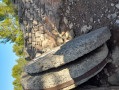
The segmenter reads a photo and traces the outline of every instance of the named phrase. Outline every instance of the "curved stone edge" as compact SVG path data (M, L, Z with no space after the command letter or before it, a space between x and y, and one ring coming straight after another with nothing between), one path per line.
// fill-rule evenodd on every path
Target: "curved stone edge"
M89 72L92 72L93 70L97 70L97 71L94 72L93 75L91 75L88 77L86 79L82 80L79 82L78 81L75 81L75 83L73 83L73 84L64 88L62 90L69 90L74 88L89 80L91 78L98 74L106 65L108 63L108 58L107 58L91 70ZM101 67L101 66L103 66ZM98 68L96 69L96 68ZM97 69L98 69L98 70Z
M60 66L75 60L76 59L90 52L100 46L104 43L109 39L110 39L111 33L110 35L110 31L108 27L104 27L99 29L98 29L87 34L85 34L72 40L68 42L62 46L60 48L58 51L54 52L54 53L52 56L51 54L45 55L39 59L38 60L29 62L24 68L24 71L28 73L38 73L52 68L56 68Z
M87 73L85 73L85 75L82 75L82 77L81 76L77 78L74 78L73 80L66 83L69 83L69 86L67 86L65 85L64 88L59 88L60 86L57 86L57 87L53 87L53 88L47 88L43 90L57 90L57 89L68 90L72 89L82 84L83 83L87 81L91 78L94 77L96 74L98 74L106 65L108 63L108 58L106 58L106 59L96 66L97 66L91 69L90 71L87 72ZM82 80L78 81L80 79L83 77L87 74L89 73L92 72L92 75L89 75L89 77L87 77L86 79L82 79ZM93 71L95 71L94 73ZM61 86L62 87L63 85ZM98 70L96 71L96 70ZM70 83L70 82L72 82ZM65 86L66 86L66 87Z
M107 57L108 53L108 49L106 45L105 45L100 48L96 49L95 52L91 53L84 57L80 58L80 60L75 60L77 61L70 63L72 64L66 65L65 66L55 69L54 69L48 72L44 73L37 74L35 75L31 75L26 73L22 75L22 77L21 81L23 85L24 88L26 89L30 89L34 90L39 89L37 90L42 89L47 89L57 87L58 89L65 88L67 86L71 86L66 84L64 88L64 82L65 83L69 81L74 82L72 83L71 84L71 85L76 82L77 82L76 80L78 80L77 77L80 77L81 79L81 80L78 81L79 82L81 83L79 84L83 83L86 79L87 82L87 79L85 78L83 78L85 76L81 76L83 75L92 69L96 66L98 65ZM96 75L94 74L99 71L99 70L92 73L92 75ZM82 78L84 79L83 80L83 82L82 82ZM102 65L101 69L103 67ZM51 89L49 90L54 90L52 89ZM88 75L87 73L86 75ZM59 86L60 84L61 86ZM61 87L62 85L63 87Z

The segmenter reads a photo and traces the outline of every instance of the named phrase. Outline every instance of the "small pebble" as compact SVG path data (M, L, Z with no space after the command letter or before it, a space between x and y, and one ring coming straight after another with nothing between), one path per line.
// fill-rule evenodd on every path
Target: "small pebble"
M116 4L116 8L119 9L119 4Z
M111 3L111 6L114 6L114 3Z

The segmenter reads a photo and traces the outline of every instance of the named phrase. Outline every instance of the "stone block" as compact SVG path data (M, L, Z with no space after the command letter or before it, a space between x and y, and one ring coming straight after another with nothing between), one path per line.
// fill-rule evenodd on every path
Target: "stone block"
M33 42L32 43L32 47L35 47L35 44L37 43Z
M42 49L41 45L37 45L34 47L38 50L41 50Z
M25 3L26 8L28 8L29 10L30 6L30 2L26 2L28 3Z
M36 32L35 35L35 37L40 37L41 34L38 32Z
M39 30L39 26L37 25L35 26L33 26L34 31L38 31Z
M32 41L35 42L36 42L36 38L34 37L32 37Z
M23 23L25 25L29 24L27 22L27 21L24 20Z
M33 20L33 24L36 25L38 24L37 20Z
M40 42L41 40L41 39L37 37L36 40L36 42Z
M34 59L30 62L24 67L24 71L30 73L38 73L52 68L56 68L63 65L73 61L82 56L94 50L103 44L109 39L110 39L111 33L110 35L110 31L107 27L103 27L103 28L98 29L87 34L85 34L76 38L74 38L74 39L59 47L56 47L58 48L51 51L47 54L47 52L45 55Z
M31 14L29 20L33 20L34 18L33 14L32 16Z
M70 87L69 89L71 89L85 82L102 70L105 65L106 65L107 61L107 59L104 59L107 57L108 53L108 49L106 45L104 45L102 46L90 53L85 56L82 57L78 59L73 62L69 63L65 65L64 66L49 70L46 72L39 73L35 74L29 74L24 72L22 75L21 83L25 89L34 90L43 90L41 89L50 90L58 90ZM28 68L31 69L35 67L33 66ZM50 64L52 64L51 62ZM40 63L39 64L40 66Z

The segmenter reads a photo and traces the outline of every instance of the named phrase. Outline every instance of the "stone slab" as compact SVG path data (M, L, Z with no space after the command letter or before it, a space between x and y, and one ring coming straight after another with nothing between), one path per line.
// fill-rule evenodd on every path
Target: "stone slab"
M74 39L68 42L62 46L58 47L56 48L58 49L55 49L48 53L43 55L43 56L36 58L32 61L27 64L24 68L24 71L28 73L36 73L44 71L52 68L56 68L72 61L73 61L78 58L92 51L103 44L104 43L109 39L110 39L111 34L110 33L110 29L109 31L108 27L104 27L99 29L98 29L87 34L85 34Z
M53 69L49 70L48 71L36 74L29 74L25 72L23 73L21 78L21 82L23 86L26 90L28 89L29 90L42 90L40 89L49 90L57 90L65 88L72 87L73 83L75 87L78 85L82 84L83 83L96 74L106 65L107 61L105 61L103 60L107 57L108 53L108 49L106 45L104 45L102 46L90 53L80 58L79 58L76 60L63 66Z

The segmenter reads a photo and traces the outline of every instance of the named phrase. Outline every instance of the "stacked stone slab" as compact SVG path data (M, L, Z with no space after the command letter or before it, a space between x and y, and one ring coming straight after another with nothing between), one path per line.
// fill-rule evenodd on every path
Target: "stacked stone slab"
M40 57L35 59L27 64L24 68L24 71L30 73L38 73L52 68L56 68L60 66L75 60L76 59L92 51L100 46L106 42L104 41L107 41L110 37L110 33L108 28L107 27L103 27L103 28L98 29L89 33L78 37L68 42L62 46L58 47L59 49L58 51L56 48L52 54L45 55L43 58L42 55L40 59Z
M48 53L44 54L44 55L34 59L34 61L30 61L24 68L24 72L25 71L22 75L22 80L21 80L23 87L27 90L38 90L45 89L43 90L48 90L67 89L65 90L71 89L83 83L95 75L102 70L105 65L107 64L108 60L107 55L108 57L108 49L105 43L110 37L111 36L110 31L108 27L105 27L98 29L89 33L78 37L55 49Z
M104 45L93 52L83 57L82 57L75 61L71 63L65 65L59 68L52 70L51 70L37 74L30 74L32 75L25 73L23 73L22 78L22 82L25 89L37 90L44 89L49 90L47 89L54 90L65 88L69 88L70 86L70 89L76 87L76 86L81 84L86 81L90 78L97 74L106 64L107 62L106 60L104 61L102 60L106 59L108 53L108 50L106 45ZM94 66L98 66L96 70L91 70L95 68L96 67ZM89 71L91 74L88 75ZM100 66L97 65L101 65L101 68Z

